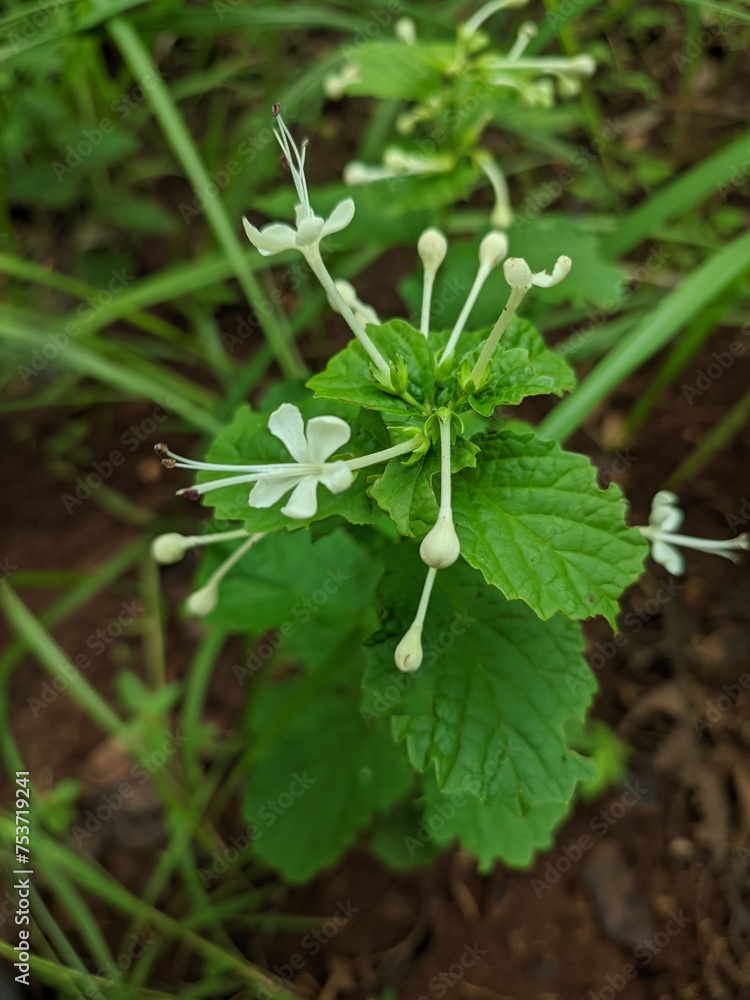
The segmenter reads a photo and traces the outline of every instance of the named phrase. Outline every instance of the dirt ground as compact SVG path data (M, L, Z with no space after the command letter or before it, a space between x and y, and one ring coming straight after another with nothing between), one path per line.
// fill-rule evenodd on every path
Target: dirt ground
M686 577L674 578L655 565L625 597L622 636L617 646L603 622L589 627L589 654L601 687L595 714L612 725L632 749L626 782L594 801L581 802L556 837L556 848L539 857L532 871L510 871L499 864L489 877L479 877L469 856L456 852L411 875L390 874L360 847L305 889L278 893L271 907L280 913L330 916L316 945L304 933L254 934L238 942L247 957L281 974L293 954L303 956L293 984L304 996L366 998L391 987L401 1000L452 995L476 1000L578 998L589 1000L723 1000L750 995L750 886L747 881L750 845L750 566L690 553ZM87 572L141 534L89 501L68 513L60 497L66 490L42 462L44 443L71 414L58 411L34 413L31 438L19 442L6 426L4 551L12 568ZM632 500L634 521L644 524L651 498L670 472L746 389L749 365L745 354L690 407L682 389L738 334L718 334L695 364L664 396L633 442L613 454L605 449L655 368L630 380L572 443L622 484ZM28 766L42 787L82 774L102 736L64 696L34 717L27 704L45 677L30 657L13 673L14 732ZM719 455L681 493L689 534L727 538L750 522L750 442L745 434ZM112 477L111 485L154 512L176 509L171 480L159 476L148 442ZM52 632L69 654L84 649L95 624L115 617L132 595L122 583L109 588ZM159 853L153 847L98 844L102 862L137 893ZM149 415L147 403L121 406L105 420L93 411L90 447L106 455L114 438ZM228 652L213 676L207 711L229 731L239 712ZM195 627L170 614L167 638L169 676L182 677L195 646ZM109 653L94 659L88 677L107 698L113 698L113 659ZM164 583L171 608L189 588L191 564L170 568ZM22 591L37 612L62 591ZM122 932L119 923L102 914L104 933ZM138 668L138 644L126 639L134 670ZM158 968L166 987L175 986L167 968ZM235 833L228 818L224 835Z

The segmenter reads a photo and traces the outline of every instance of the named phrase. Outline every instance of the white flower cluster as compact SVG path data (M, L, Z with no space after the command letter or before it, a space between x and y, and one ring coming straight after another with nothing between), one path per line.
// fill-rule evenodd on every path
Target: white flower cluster
M247 497L250 508L268 508L291 493L281 512L292 520L309 521L317 514L319 484L334 495L349 489L358 470L405 455L425 446L424 436L416 430L388 448L364 456L344 457L341 452L352 436L348 423L337 416L317 416L305 423L298 407L286 402L270 415L267 429L284 444L293 461L242 465L195 461L172 452L164 443L155 447L166 467L230 474L179 490L180 494L192 500L216 489L252 484ZM347 226L354 217L354 205L350 198L340 203L326 220L315 214L311 205L304 171L307 143L299 149L280 114L278 104L272 109L279 127L274 130L282 150L282 162L290 170L299 200L296 210L296 228L276 221L259 230L244 219L245 233L260 253L267 255L287 250L300 250L323 287L333 308L340 313L371 359L373 378L390 392L408 396L394 388L394 368L380 353L364 326L380 322L374 310L360 301L352 285L334 281L326 267L319 247L324 237ZM534 286L549 287L566 277L572 262L566 257L559 257L551 273L534 273L521 258L507 258L508 244L505 234L493 230L480 242L478 273L440 358L440 366L450 362L480 290L493 270L501 264L510 292L509 300L488 338L469 378L474 389L480 388L497 345L526 293ZM460 544L453 520L451 500L451 450L455 432L454 414L444 407L431 416L437 421L440 453L440 502L437 520L420 545L420 556L429 568L415 620L396 650L396 664L404 671L417 670L422 660L421 634L437 570L451 566L460 556ZM208 614L216 605L219 584L230 568L263 536L240 530L205 536L182 536L172 533L156 538L152 551L159 562L176 562L190 546L243 538L241 546L188 601L188 608L195 614ZM447 252L447 239L438 229L430 228L421 235L417 248L424 270L420 331L428 341L434 280Z

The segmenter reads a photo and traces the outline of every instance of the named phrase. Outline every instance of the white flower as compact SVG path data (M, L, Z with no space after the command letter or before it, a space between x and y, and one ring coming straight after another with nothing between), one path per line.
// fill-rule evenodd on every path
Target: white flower
M271 223L260 230L250 224L247 219L243 219L244 230L250 241L264 257L291 249L298 249L306 255L317 253L320 241L326 236L344 229L353 219L355 208L353 199L345 199L337 205L327 219L316 215L310 204L304 167L307 143L303 143L301 153L275 105L274 110L279 126L274 132L283 152L283 162L290 170L299 200L295 210L296 228L282 223Z
M155 450L167 468L183 468L198 471L230 472L235 475L212 480L179 490L177 494L193 500L216 489L254 483L248 499L249 506L257 508L270 507L290 491L293 495L281 512L290 518L306 520L317 514L317 487L320 482L332 493L342 492L351 486L355 471L407 454L423 446L423 436L417 432L411 433L406 440L380 451L346 460L328 461L331 456L350 440L351 430L346 421L334 416L319 416L308 421L306 430L300 410L294 404L284 403L269 417L268 428L287 448L295 462L239 465L196 461L171 452L164 443L156 444ZM242 537L246 532L237 530L220 535L185 539L190 544L206 544L210 541ZM171 557L177 541L173 538L168 542L158 544Z
M309 519L317 513L317 487L320 482L333 494L349 489L353 481L353 475L345 461L328 463L327 459L349 441L351 433L349 425L343 419L333 416L319 416L308 421L306 431L301 413L294 404L284 403L270 416L268 427L272 434L282 441L297 464L289 466L261 477L251 491L248 502L251 507L260 508L270 507L289 491L293 491L289 501L281 512L292 519Z
M674 575L684 575L685 565L684 558L677 547L689 548L725 557L737 563L740 559L735 550L750 550L750 534L744 533L733 539L715 541L697 538L676 533L681 526L684 518L683 512L677 507L678 497L673 492L664 490L657 493L652 503L648 526L640 527L640 531L651 544L651 558Z

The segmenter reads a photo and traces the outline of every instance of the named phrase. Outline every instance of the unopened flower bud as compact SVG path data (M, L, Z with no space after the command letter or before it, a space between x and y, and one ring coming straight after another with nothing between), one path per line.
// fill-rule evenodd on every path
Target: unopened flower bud
M153 558L158 562L162 564L170 564L175 563L182 559L186 551L190 544L183 535L175 532L159 535L151 542L151 553Z
M409 45L415 44L417 37L416 25L412 18L406 17L401 17L396 22L394 26L394 33L396 38L403 43Z
M423 655L421 639L422 625L414 622L401 640L396 648L394 656L397 667L404 672L412 672L417 670L421 664Z
M504 260L507 255L508 247L508 240L504 233L496 231L492 231L485 236L481 242L479 248L479 259L481 267L491 269L495 267Z
M427 565L436 569L444 569L454 564L460 554L460 544L451 515L440 514L433 527L424 538L420 546L420 556Z
M218 589L216 585L210 583L194 592L186 599L186 607L191 614L201 617L208 615L216 608L218 601Z
M435 228L429 228L423 232L418 241L417 247L419 255L427 272L435 273L445 259L448 244L445 235Z
M533 285L533 278L531 270L526 261L522 258L509 258L504 262L503 271L506 280L512 289L527 290Z

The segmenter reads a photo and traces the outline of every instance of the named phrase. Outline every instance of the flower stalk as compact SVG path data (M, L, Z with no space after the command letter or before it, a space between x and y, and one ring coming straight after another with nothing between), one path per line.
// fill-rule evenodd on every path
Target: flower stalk
M437 568L431 567L428 571L416 615L410 627L397 645L394 656L395 662L399 670L403 672L412 672L418 669L422 662L423 654L421 637L425 618L432 590L437 572Z
M483 238L479 248L479 266L472 287L453 328L448 341L438 362L441 366L453 353L473 307L480 292L491 272L507 256L508 242L506 236L502 233L493 230Z
M217 605L218 599L219 585L228 572L233 568L252 546L266 536L267 532L252 534L217 568L203 587L193 592L186 600L186 606L190 613L201 617L211 613Z
M437 521L422 541L420 548L420 556L427 565L436 569L447 568L455 563L460 553L460 544L453 521L451 491L451 413L445 409L438 412L440 431L441 461L440 504Z
M559 256L550 275L543 271L534 274L525 260L521 258L508 258L503 265L504 276L511 289L510 295L503 311L489 335L477 360L466 382L467 391L474 392L480 389L492 357L502 335L508 327L524 297L532 286L551 287L557 284L569 273L572 262L567 256Z

